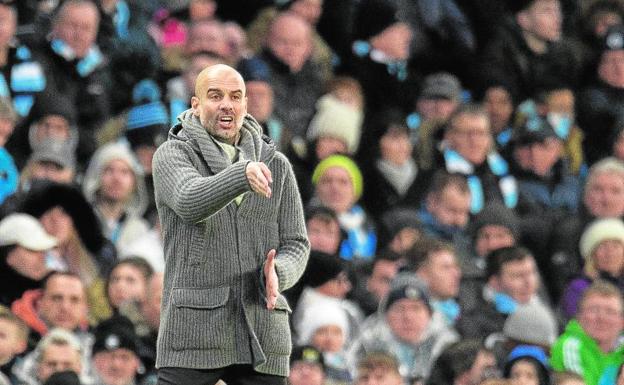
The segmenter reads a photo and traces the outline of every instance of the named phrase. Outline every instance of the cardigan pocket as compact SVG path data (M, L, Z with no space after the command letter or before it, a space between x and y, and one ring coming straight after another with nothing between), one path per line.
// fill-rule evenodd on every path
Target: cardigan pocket
M229 297L229 287L217 287L215 288L174 288L172 295L173 312L171 316L172 330L176 330L176 334L173 338L172 347L175 350L220 349L225 349L234 334L226 332L231 325L227 304Z

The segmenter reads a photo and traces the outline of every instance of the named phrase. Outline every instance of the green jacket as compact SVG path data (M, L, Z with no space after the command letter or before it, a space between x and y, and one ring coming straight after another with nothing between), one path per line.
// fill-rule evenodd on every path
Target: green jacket
M181 123L171 129L168 140L161 145L154 156L153 171L156 202L164 238L165 271L160 330L158 338L156 366L207 369L223 367L235 364L252 364L256 371L285 377L288 373L291 340L288 318L291 311L286 299L280 295L275 310L266 310L262 267L269 249L277 249L276 264L280 292L294 285L304 271L309 251L302 206L292 167L285 156L275 150L272 142L261 135L261 128L251 116L245 116L239 146L242 161L232 163L188 109L179 116ZM272 172L272 196L268 199L253 192L244 173L247 162L263 161ZM243 201L238 206L233 200L244 193Z
M613 372L613 368L617 369L624 361L624 346L620 346L612 352L606 353L602 352L595 340L586 334L577 320L573 319L567 324L564 332L555 342L551 350L551 365L554 371L569 371L577 373L583 377L586 385L597 385L604 382L603 375L610 376Z

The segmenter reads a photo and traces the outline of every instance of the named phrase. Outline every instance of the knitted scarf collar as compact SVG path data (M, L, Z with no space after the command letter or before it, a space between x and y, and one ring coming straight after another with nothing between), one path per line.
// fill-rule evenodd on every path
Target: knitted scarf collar
M83 78L88 76L92 73L103 63L104 59L103 55L97 46L93 45L90 47L85 57L78 59L73 49L63 41L59 39L52 39L50 43L51 48L55 53L63 58L68 62L71 62L77 60L75 67L78 74Z

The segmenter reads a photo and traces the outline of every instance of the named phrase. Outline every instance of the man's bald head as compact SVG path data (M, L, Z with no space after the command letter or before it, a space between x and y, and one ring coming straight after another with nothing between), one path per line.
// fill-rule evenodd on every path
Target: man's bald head
M291 72L299 72L312 53L312 33L311 26L302 18L291 12L285 12L280 14L276 17L271 25L270 30L266 44L272 53L281 61L290 67Z
M231 67L225 64L215 64L204 69L199 73L195 82L195 96L201 98L205 96L208 84L212 81L227 76L233 76L239 78L242 85L243 96L246 93L244 80L238 71Z
M231 144L237 144L244 118L247 113L246 87L243 79L239 72L226 64L217 64L206 68L199 73L195 86L195 95L190 99L193 113L200 121L209 134L221 141Z

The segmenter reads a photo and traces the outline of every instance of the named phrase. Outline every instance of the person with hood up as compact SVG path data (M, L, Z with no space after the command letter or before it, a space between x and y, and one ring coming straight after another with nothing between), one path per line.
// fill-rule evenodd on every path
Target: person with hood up
M148 232L148 224L142 217L148 205L148 198L144 181L143 169L132 153L129 147L121 143L111 143L101 147L94 155L91 160L83 181L83 192L88 201L93 205L102 224L105 235L117 248L121 249Z
M304 272L309 250L302 205L292 168L285 156L276 150L272 142L261 134L261 127L247 111L245 84L241 75L231 67L221 64L206 68L198 75L191 108L180 115L178 124L171 129L168 140L157 150L152 163L157 207L163 230L166 267L156 365L159 369L158 384L213 383L220 379L231 385L254 384L286 384L291 348L289 321L290 307L281 292L293 286Z

